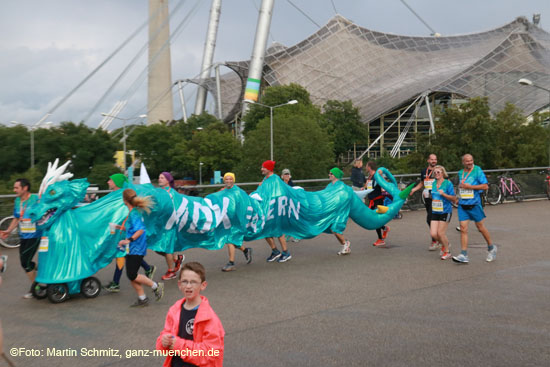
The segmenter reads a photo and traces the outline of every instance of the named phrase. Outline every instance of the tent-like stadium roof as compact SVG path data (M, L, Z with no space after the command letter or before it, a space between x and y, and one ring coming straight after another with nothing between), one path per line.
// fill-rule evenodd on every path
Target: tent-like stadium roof
M548 93L540 89L518 85L519 78L527 78L542 87L550 89L550 34L521 17L501 27L484 32L464 35L433 37L418 37L397 35L373 31L359 26L337 14L323 27L306 39L291 47L275 44L270 47L265 58L264 77L265 85L281 85L296 83L306 88L315 104L322 105L328 100L351 100L359 109L364 122L369 122L399 106L426 91L456 93L467 97L488 96L492 111L503 109L505 102L512 102L528 115L550 103ZM225 74L222 78L222 103L225 120L231 120L240 109L248 70L248 61L224 63L236 73ZM214 80L210 80L205 85L212 93L216 93Z

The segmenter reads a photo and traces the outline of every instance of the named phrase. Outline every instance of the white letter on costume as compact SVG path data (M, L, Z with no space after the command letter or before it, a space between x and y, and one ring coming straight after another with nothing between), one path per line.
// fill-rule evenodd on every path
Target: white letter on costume
M227 215L227 211L229 202L229 198L223 196L222 203L222 207L221 211L219 205L213 205L210 199L206 198L204 199L207 204L212 210L214 214L216 221L216 226L218 226L222 221L225 229L229 229L231 226L230 220Z
M187 208L188 199L182 198L182 201L177 211L174 209L171 216L167 222L165 226L165 230L170 230L178 221L179 218L183 215Z
M286 196L282 196L278 198L278 216L284 216L286 212L286 207L288 203L288 200Z
M300 202L298 202L297 207L295 205L293 201L291 200L289 200L289 206L288 215L290 219L290 217L292 212L294 212L294 217L295 215L296 220L299 220L300 204Z
M274 212L273 204L275 204L276 200L277 199L272 199L271 201L270 199L269 206L267 216L267 220L269 220L274 219L273 210Z
M211 209L208 206L204 206L198 202L194 202L193 215L192 222L188 230L189 233L204 233L209 231L211 227L213 218ZM204 213L205 217L205 221L203 227L200 231L196 228L200 219L200 211Z

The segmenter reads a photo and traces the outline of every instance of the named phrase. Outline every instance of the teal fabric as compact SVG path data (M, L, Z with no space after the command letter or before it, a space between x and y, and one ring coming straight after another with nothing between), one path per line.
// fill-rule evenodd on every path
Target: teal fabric
M266 179L250 196L237 186L211 194L204 198L185 196L173 191L169 193L150 184L138 185L129 185L140 196L150 196L155 204L150 214L143 213L148 249L170 253L191 248L214 250L222 249L227 242L241 247L242 242L268 237L277 237L285 234L297 238L312 238L324 232L343 233L350 218L366 229L377 229L391 220L399 211L411 188L400 193L395 180L389 171L381 169L391 182L379 178L379 184L395 198L386 213L380 214L367 208L350 187L340 181L329 183L325 189L317 192L308 192L288 186L276 174ZM85 179L56 183L51 185L29 214L33 220L44 219L48 209L56 208L55 214L39 226L47 240L47 247L43 244L39 250L38 282L51 283L67 282L87 278L109 264L117 255L117 243L127 235L117 230L115 234L110 234L109 223L121 224L129 213L122 199L122 190L115 191L88 205L72 209L84 197L88 184Z

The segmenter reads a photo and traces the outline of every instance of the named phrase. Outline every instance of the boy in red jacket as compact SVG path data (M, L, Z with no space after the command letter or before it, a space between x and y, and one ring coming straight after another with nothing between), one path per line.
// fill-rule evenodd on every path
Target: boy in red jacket
M185 298L178 301L169 309L166 319L164 328L157 339L156 346L157 350L164 351L167 357L163 365L165 367L194 366L223 366L224 330L221 322L209 304L208 299L200 294L207 286L205 279L205 268L199 262L190 262L183 265L179 278L178 285Z

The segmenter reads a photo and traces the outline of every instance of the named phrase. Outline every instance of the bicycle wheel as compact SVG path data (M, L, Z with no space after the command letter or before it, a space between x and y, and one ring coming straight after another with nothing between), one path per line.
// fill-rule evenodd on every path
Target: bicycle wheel
M17 229L14 229L5 240L4 240L0 238L0 245L7 248L16 248L20 246L20 240L19 236L18 231ZM3 218L0 222L0 230L4 231L8 228L10 224L12 219L15 218L12 216L11 216Z
M513 196L515 200L519 202L524 200L524 193L519 183L515 182L515 187L513 187Z
M487 191L487 202L492 205L496 205L500 202L502 195L502 194L498 185L493 183L489 185L489 189Z

